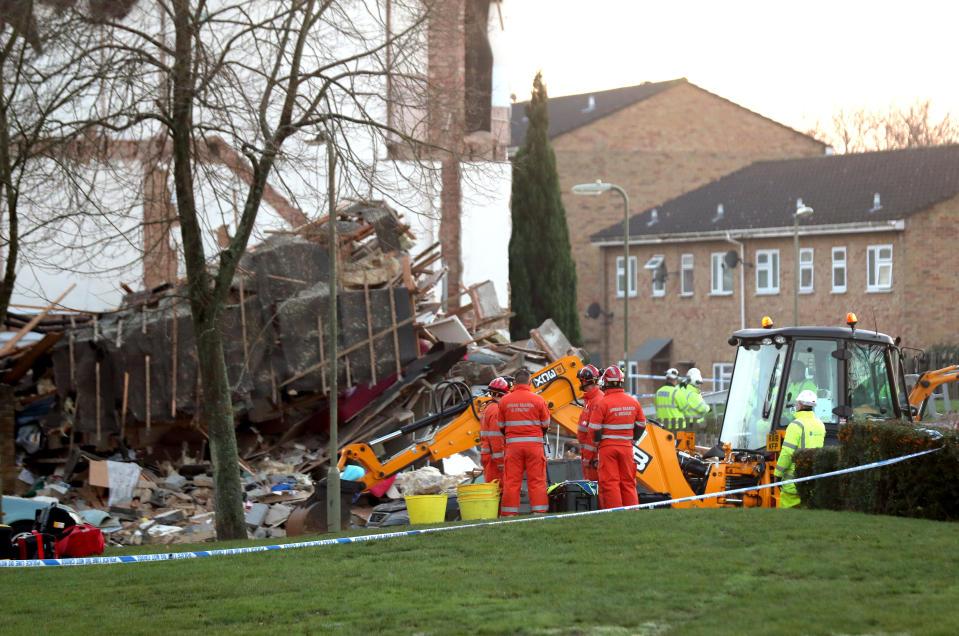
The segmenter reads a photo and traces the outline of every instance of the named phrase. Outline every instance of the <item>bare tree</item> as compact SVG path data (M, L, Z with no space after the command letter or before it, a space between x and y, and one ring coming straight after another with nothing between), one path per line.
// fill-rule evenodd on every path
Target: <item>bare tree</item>
M334 0L236 1L165 0L138 4L126 19L105 23L105 47L127 53L126 61L114 64L103 99L115 115L101 122L114 156L123 143L134 143L139 160L171 173L174 221L179 226L203 392L199 420L208 427L215 486L216 531L219 539L246 537L230 381L225 362L221 321L241 256L246 250L272 178L288 184L290 197L317 210L324 210L321 172L308 142L334 143L340 164L369 192L378 187L377 148L411 139L389 126L385 81L406 86L400 94L425 98L423 70L418 68L427 3L419 1ZM213 230L227 223L233 230L225 248L211 241ZM338 196L351 196L345 183Z
M25 260L40 264L43 244L57 240L55 236L63 231L77 239L76 227L85 211L77 199L88 187L82 184L84 174L76 169L75 144L92 126L92 104L84 99L95 93L103 66L111 64L110 53L100 48L95 25L82 21L60 7L43 6L57 3L1 2L0 7L0 177L0 252L2 260L2 277L0 281L0 325L5 324L18 274ZM12 445L12 420L10 429L0 431L3 443ZM8 479L13 466L6 460L3 471ZM98 243L92 241L88 256L98 249Z
M840 154L883 150L942 145L959 142L959 122L950 111L938 118L933 115L931 100L925 99L905 107L890 105L884 109L850 108L839 108L827 122L816 121L807 133L830 145Z

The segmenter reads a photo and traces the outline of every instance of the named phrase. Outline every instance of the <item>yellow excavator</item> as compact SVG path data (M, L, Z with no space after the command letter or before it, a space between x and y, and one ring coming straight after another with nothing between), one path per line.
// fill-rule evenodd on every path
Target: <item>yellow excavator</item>
M926 409L929 397L937 388L943 384L959 381L959 365L952 365L941 369L926 371L918 378L909 395L909 404L917 409L915 414L917 419L921 419Z

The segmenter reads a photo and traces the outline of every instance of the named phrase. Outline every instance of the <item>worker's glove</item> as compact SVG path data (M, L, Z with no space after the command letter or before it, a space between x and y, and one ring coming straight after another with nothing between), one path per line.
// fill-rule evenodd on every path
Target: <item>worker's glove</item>
M591 467L595 469L598 469L598 459L595 458L591 460Z

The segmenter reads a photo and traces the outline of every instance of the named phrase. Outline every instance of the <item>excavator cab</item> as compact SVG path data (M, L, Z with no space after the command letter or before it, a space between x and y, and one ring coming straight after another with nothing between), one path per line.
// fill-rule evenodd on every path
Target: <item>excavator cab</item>
M880 333L852 328L828 327L790 327L775 329L746 329L735 332L729 341L737 350L725 411L720 441L735 450L760 451L766 447L768 434L784 430L792 419L797 395L803 390L814 390L818 399L814 414L826 425L826 444L837 442L839 427L849 421L911 419L899 349L890 337Z

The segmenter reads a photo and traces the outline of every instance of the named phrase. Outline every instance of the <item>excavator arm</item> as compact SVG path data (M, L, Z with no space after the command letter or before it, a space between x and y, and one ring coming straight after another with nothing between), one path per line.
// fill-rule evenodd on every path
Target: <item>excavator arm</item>
M487 396L480 396L412 423L385 436L369 442L347 445L340 450L338 466L341 470L349 463L361 466L366 472L360 480L366 490L417 461L426 457L435 462L478 445L480 441L480 428L483 410L491 398ZM557 424L576 435L577 422L582 406L578 403L582 397L576 374L584 364L577 356L566 356L532 374L531 388L542 396L547 403L552 417ZM433 433L429 439L416 442L387 459L381 461L373 447L378 444L436 423L454 415L453 420Z
M909 404L919 409L920 418L925 409L926 402L931 394L941 385L946 383L959 381L959 365L952 365L941 369L924 372L919 378L910 392L909 397Z

